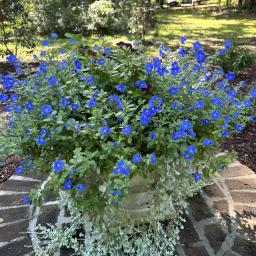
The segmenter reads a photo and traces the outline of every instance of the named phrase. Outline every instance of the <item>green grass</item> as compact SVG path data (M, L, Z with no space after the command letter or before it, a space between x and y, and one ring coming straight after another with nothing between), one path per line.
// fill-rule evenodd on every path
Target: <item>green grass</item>
M225 39L229 38L241 41L245 44L250 44L253 36L255 40L256 30L256 15L245 13L233 13L223 14L218 11L218 7L213 5L207 6L199 6L195 8L187 7L159 10L157 14L158 18L158 22L157 26L146 34L146 39L152 41L156 46L150 48L149 51L151 52L155 51L158 44L163 43L172 46L178 46L179 42L179 37L182 35L187 35L189 46L194 40L201 40L206 47L214 48L222 44ZM100 37L98 36L84 37L86 44L91 45L96 43L99 44L106 42L115 43L121 40L126 41L135 39L136 37L132 35L118 35L114 36L108 36ZM19 51L19 56L24 59L31 59L31 54L28 54L24 48L20 48ZM38 45L34 51L35 53L39 53L42 48L38 40ZM65 40L60 38L56 46L60 46Z

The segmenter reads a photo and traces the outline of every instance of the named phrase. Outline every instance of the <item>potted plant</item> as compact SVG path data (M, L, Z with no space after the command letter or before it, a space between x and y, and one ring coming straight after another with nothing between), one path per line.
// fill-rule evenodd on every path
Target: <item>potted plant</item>
M231 85L236 75L232 72L224 73L220 68L211 66L199 40L195 42L189 51L184 45L186 38L181 36L181 45L177 52L172 52L168 47L160 46L158 56L148 56L141 52L134 50L130 44L122 42L113 47L101 46L87 47L83 41L71 39L61 48L48 49L49 41L45 40L43 44L47 49L42 51L39 58L40 64L36 71L23 80L17 80L13 75L1 76L1 82L6 92L2 92L0 96L7 112L7 124L1 138L2 150L6 154L18 154L22 159L20 165L16 170L17 174L25 174L31 171L49 172L49 177L43 189L34 189L28 198L36 205L42 203L44 196L49 193L68 192L80 212L85 213L92 218L100 218L112 224L121 215L120 226L124 225L124 215L136 225L145 222L159 221L174 217L178 208L186 206L185 199L198 191L214 173L230 162L232 154L216 155L219 151L219 142L234 132L241 131L252 117L250 112L256 98L256 89L251 89L247 96L241 96L238 92L241 85L235 86ZM225 47L229 48L230 42L226 40ZM9 61L17 61L9 55Z

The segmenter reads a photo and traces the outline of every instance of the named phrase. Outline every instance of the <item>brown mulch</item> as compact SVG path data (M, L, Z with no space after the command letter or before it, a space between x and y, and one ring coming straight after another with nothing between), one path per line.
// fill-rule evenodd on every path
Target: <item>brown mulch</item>
M222 143L222 149L230 151L234 151L237 153L237 157L239 161L243 164L247 166L251 169L256 173L256 121L255 123L251 123L247 125L243 132L234 134L231 138L229 138Z
M6 180L15 173L15 169L20 165L20 158L18 156L14 155L11 155L6 158L2 167L1 169L0 167L0 183L4 182Z

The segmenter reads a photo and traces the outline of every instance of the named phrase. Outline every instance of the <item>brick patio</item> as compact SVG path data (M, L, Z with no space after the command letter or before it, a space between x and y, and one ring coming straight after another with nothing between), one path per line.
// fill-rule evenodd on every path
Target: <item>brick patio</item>
M256 175L252 170L236 161L214 179L212 184L204 188L203 191L189 201L188 215L186 217L187 221L181 236L180 243L177 248L177 252L178 256L256 256L256 231ZM62 225L69 222L69 217L64 212L59 210L57 201L49 200L40 208L33 209L33 206L24 206L21 199L22 195L26 193L36 184L40 184L46 177L39 175L27 178L13 175L8 181L0 185L0 255L9 256L30 256L34 255L31 245L30 235L37 224L56 223ZM65 250L62 250L55 255L66 256L72 253Z

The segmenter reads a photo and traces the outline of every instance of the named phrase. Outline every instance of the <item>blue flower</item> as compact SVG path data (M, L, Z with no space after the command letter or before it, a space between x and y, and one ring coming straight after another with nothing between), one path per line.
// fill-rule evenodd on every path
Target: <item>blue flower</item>
M27 167L31 169L32 167L33 169L33 164L32 163L28 163L27 166Z
M125 135L129 135L131 133L132 129L131 125L128 125L128 124L124 126L121 133Z
M111 128L110 128L106 125L105 125L101 127L99 131L101 135L108 135L112 132Z
M69 39L70 43L74 43L75 41L75 39L73 38L71 38Z
M59 82L58 81L58 80L56 76L54 75L52 76L49 78L48 77L48 81L47 79L49 85L53 85Z
M115 94L111 94L109 97L109 99L113 99L114 100L116 104L119 109L119 110L123 111L123 107L121 98L117 95Z
M147 88L146 81L142 80L137 80L136 82L136 86L140 89L144 89Z
M86 185L82 184L77 184L74 188L82 191L86 189L87 188Z
M156 156L155 152L152 152L150 156L150 164L155 164L156 162Z
M18 98L18 94L17 93L13 93L11 96L11 102L15 102Z
M232 46L232 42L228 39L229 40L225 40L224 45L226 49L230 49Z
M221 115L221 112L220 111L215 109L216 110L214 110L210 113L212 118L215 119L219 119Z
M23 174L25 171L24 167L22 166L20 166L15 169L17 175Z
M213 144L213 140L208 138L204 138L203 140L203 144L206 146L208 146Z
M41 128L41 133L42 135L46 135L48 132L46 128Z
M199 100L195 103L195 107L199 109L203 108L205 105L205 104L203 100Z
M70 171L70 174L76 173L77 171L78 170L74 167L72 167Z
M198 50L195 55L196 55L197 62L199 63L203 63L205 59L205 52L202 50Z
M75 126L76 131L77 130L81 130L81 126L82 125L78 124L76 125Z
M182 121L180 125L180 130L182 131L186 131L191 129L192 128L192 124L188 119L187 121L186 119Z
M27 205L31 204L31 203L30 199L28 195L24 195L23 194L22 199L24 203L25 204L29 204Z
M171 74L175 76L181 71L181 69L176 61L174 62L172 62L171 69Z
M43 115L47 115L51 113L52 111L52 106L48 104L45 105L41 107L41 112Z
M29 129L26 129L25 132L28 136L31 132Z
M219 105L221 103L221 99L217 96L214 96L212 99L212 104L215 105Z
M145 66L146 72L149 73L153 70L154 66L152 63L147 63Z
M64 189L66 190L70 190L72 187L72 183L73 179L71 178L66 178L64 184Z
M227 137L229 133L228 129L226 129L222 131L221 136L226 137Z
M107 55L109 55L111 51L110 48L106 48L108 47L104 48L104 53Z
M122 174L126 176L129 175L130 171L130 166L125 164L125 161L124 160L120 160L117 162L117 166L115 166L113 170L113 174L118 175L118 174Z
M199 50L202 46L201 42L199 41L195 41L193 44L193 49L195 50Z
M114 195L120 195L122 193L121 190L115 189L113 189L111 194Z
M184 152L184 158L189 159L187 160L192 160L195 153L196 153L197 149L195 146L191 145L190 144Z
M141 159L141 154L139 153L137 153L133 155L133 159L131 160L135 163L137 163L141 162L142 158Z
M244 102L244 104L246 107L250 107L251 105L251 100L250 99L246 99Z
M150 134L150 136L151 140L155 140L156 139L156 135L154 131L153 130Z
M0 101L5 102L8 100L8 95L4 93L3 93L1 94L0 95Z
M73 110L77 110L79 106L78 105L77 103L72 103L70 106L71 109Z
M53 166L53 170L57 172L61 172L64 168L65 167L65 163L62 161L58 159L54 161Z
M48 68L46 63L41 63L39 66L39 70L43 72L47 70Z
M82 62L79 60L75 60L74 63L76 67L77 70L80 70L82 67Z
M11 54L10 55L9 54L7 58L10 63L15 63L13 62L17 61L17 57L15 55Z
M219 51L218 49L218 54L223 55L225 55L226 54L226 50L224 49L220 49Z
M93 84L94 81L92 75L89 75L87 79L87 83L89 84Z
M13 107L16 112L18 113L22 113L22 108L18 105L14 105L14 107Z
M65 97L61 98L61 106L64 107L68 106L70 103L70 99L68 97Z
M33 110L35 106L34 106L32 102L28 101L25 103L25 108L29 111Z
M240 124L237 124L236 126L236 130L240 132L245 128Z
M37 140L39 145L43 145L47 142L46 141L42 136L38 136L38 139Z
M97 99L95 98L91 98L87 103L87 107L91 108L95 106L97 102Z
M101 58L102 59L98 59L98 64L101 65L105 64L105 60Z
M180 41L183 45L186 41L186 37L185 36L181 36L180 39Z
M44 46L49 46L49 41L48 40L44 40L40 43Z
M181 139L183 136L183 132L179 131L175 131L174 133L173 131L172 138L174 141Z
M194 174L194 180L197 182L201 180L201 174L197 172L195 173Z
M54 32L50 34L50 38L53 39L57 39L58 38L58 34Z
M124 92L127 88L128 87L122 84L119 84L116 86L115 87L118 92Z
M178 50L178 53L183 56L184 54L185 56L186 51L184 47L180 47Z
M234 72L229 71L225 76L226 79L229 80L234 80L236 76Z
M118 123L122 123L124 121L122 117L117 117L116 120Z
M178 88L174 86L170 86L169 89L169 94L172 96L176 95L177 94L178 94L179 89Z
M250 93L253 98L255 98L256 96L256 88L254 88L250 90Z

